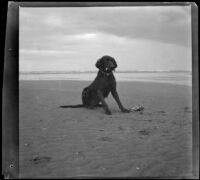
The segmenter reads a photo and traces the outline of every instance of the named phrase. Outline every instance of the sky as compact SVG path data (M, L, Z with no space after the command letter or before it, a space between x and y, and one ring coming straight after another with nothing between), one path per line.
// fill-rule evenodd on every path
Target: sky
M117 71L136 70L141 71L164 70L191 70L192 59L191 54L191 6L136 6L102 7L74 7L40 8L20 7L19 38L19 71L96 71L95 62L104 55L110 55L116 59L118 66Z

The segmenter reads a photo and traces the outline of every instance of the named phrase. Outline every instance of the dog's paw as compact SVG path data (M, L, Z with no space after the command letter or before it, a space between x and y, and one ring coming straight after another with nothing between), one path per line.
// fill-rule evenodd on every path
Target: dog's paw
M109 115L113 115L112 114L110 110L106 110L105 113L105 114Z
M128 113L131 112L129 109L123 108L121 111L124 113Z

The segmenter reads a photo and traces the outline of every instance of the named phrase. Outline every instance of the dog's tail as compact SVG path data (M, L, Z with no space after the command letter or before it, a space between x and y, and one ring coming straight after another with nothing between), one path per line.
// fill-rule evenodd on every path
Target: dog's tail
M81 104L76 104L78 105L65 105L59 107L61 108L76 108L89 107L89 106ZM103 107L103 105L101 104L97 104L97 105L92 106L94 107Z
M82 104L78 104L76 105L65 105L59 107L61 108L80 108L85 106Z

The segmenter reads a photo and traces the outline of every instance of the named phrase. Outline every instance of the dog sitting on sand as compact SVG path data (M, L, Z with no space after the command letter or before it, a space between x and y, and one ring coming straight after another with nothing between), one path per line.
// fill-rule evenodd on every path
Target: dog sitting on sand
M106 96L107 98L109 94L111 91L112 96L113 96L122 112L128 113L131 110L126 109L122 104L119 98L118 91L117 93L116 86L116 81L113 72L117 66L117 64L114 58L106 55L101 58L96 62L96 66L99 70L96 77L92 83L88 86L83 89L82 94L82 104L77 105L73 105L61 106L59 107L66 108L75 108L84 107L92 109L95 107L99 107L99 106L104 108L106 114L111 115L111 112L105 100Z

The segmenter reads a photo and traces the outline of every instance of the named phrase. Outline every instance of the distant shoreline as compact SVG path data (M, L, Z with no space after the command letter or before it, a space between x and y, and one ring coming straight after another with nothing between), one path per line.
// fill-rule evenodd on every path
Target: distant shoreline
M133 71L125 72L120 71L115 73L116 79L119 81L131 81L150 82L171 83L176 84L180 84L192 86L192 74L188 72L179 71L173 72L166 71L164 72L147 72L145 71L141 72L142 71L133 72ZM73 80L92 81L96 76L97 72L91 71L93 72L57 72L53 71L55 72L32 72L20 73L19 76L19 80Z
M20 71L19 74L81 74L92 73L96 73L99 71ZM192 73L192 71L178 70L174 70L164 71L160 70L150 71L140 71L134 70L136 71L115 71L115 73Z

